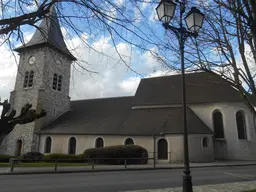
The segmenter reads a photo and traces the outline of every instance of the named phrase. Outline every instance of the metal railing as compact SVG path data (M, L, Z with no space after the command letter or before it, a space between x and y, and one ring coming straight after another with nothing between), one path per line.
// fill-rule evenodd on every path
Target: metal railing
M124 165L124 168L127 169L128 167L128 165L138 165L138 164L134 163L130 163L131 160L147 160L147 165L149 160L153 160L153 165L154 169L156 167L156 163L154 159L155 158L91 158L73 159L51 159L33 160L25 160L12 158L9 160L10 168L10 172L13 172L15 167L15 165L17 165L23 162L29 163L30 162L47 162L54 163L54 171L57 172L59 163L76 163L74 162L79 163L83 162L87 165L91 165L92 170L94 170L96 165ZM119 161L118 164L110 164L98 163L99 159L100 161L105 160L114 160ZM139 165L143 165L144 164L140 164Z

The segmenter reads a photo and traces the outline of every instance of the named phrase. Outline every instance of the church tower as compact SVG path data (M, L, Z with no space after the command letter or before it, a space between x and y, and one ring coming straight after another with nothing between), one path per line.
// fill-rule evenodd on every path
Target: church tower
M22 107L27 103L31 103L33 108L39 111L43 108L47 111L47 116L26 125L17 125L11 133L4 139L0 148L0 154L19 155L31 151L37 151L37 137L34 133L41 129L61 115L70 110L70 99L69 95L70 75L71 62L77 59L71 54L67 48L62 35L55 8L52 7L47 17L43 19L40 25L28 43L14 50L19 53L20 57L15 86L14 90L11 92L10 101L12 108L16 110L18 116Z

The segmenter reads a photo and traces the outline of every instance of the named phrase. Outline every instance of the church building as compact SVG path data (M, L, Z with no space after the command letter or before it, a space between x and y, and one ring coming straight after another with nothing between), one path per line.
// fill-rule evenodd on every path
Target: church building
M26 125L18 125L3 141L0 147L0 154L19 155L31 151L38 151L45 154L54 153L77 154L83 153L85 149L104 146L136 144L142 146L148 151L149 157L153 157L153 152L156 152L156 159L158 163L183 162L183 130L181 96L181 75L175 75L141 79L140 83L134 96L105 98L70 101L69 92L71 63L77 59L70 53L65 44L54 7L49 16L42 21L39 28L28 43L15 49L19 54L20 58L14 90L11 92L10 101L12 108L18 111L28 102L37 110L46 109L47 116ZM249 160L256 160L256 134L255 119L252 113L242 100L238 91L232 87L223 78L203 72L186 74L187 108L189 156L191 162L210 162L216 159Z

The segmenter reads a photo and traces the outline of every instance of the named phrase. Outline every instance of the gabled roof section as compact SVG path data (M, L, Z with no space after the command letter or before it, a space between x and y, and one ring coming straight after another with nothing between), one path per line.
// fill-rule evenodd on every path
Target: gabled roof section
M130 135L148 135L159 134L162 132L170 134L183 134L184 132L183 124L182 107L169 107L165 108L141 109L137 109L133 110L118 132L123 133ZM187 106L187 114L188 134L213 134L213 131Z
M145 109L131 110L131 104L134 97L118 97L116 98L111 98L95 99L76 101L71 101L71 110L49 125L43 130L36 133L41 134L79 134L102 135L119 135L152 136L153 132L159 135L162 131L171 134L183 134L182 108L180 107L163 108L153 109ZM214 134L200 118L188 107L187 109L188 131L189 134Z
M44 44L48 44L52 47L57 49L67 56L72 60L76 60L76 59L69 51L64 41L64 39L61 31L60 26L55 8L56 7L52 6L49 13L42 21L41 23L32 37L29 42L15 49L15 51L20 52L27 48L36 46Z
M54 121L42 130L41 133L45 133L58 134L60 133L65 134L69 134L73 133L78 134L117 134L120 127L130 113L131 109L131 103L134 98L130 96L128 97L119 97L107 98L91 99L85 100L71 101L71 110Z
M224 79L217 75L215 75L205 72L198 72L194 73L189 73L185 75L186 87L186 95L188 104L208 103L221 102L235 102L242 101L239 91L235 89ZM179 73L178 75L164 76L159 77L149 78L142 79L139 85L134 98L133 106L165 105L180 104L182 100L181 91L182 91L181 80L182 77Z

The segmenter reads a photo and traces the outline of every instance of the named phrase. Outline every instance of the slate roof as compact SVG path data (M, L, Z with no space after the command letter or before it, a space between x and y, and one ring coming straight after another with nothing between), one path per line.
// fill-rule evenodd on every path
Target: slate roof
M227 81L223 79L218 76L203 72L194 73L186 74L186 95L188 104L204 103L221 102L226 102L243 101L238 91L229 85ZM142 79L137 89L133 103L133 106L152 105L160 105L177 104L181 104L181 75L172 75L170 76L158 77Z
M49 13L42 21L38 28L32 37L29 42L15 49L15 51L19 52L25 49L26 48L32 47L45 44L49 45L52 47L57 49L64 54L68 56L72 60L76 60L76 58L71 54L67 48L61 31L60 26L54 6L52 6Z
M127 134L136 135L152 135L154 131L156 134L160 134L162 132L173 134L182 134L183 132L182 107L172 107L170 108L165 108L143 109L139 109L133 110L119 131ZM201 119L187 106L187 111L188 133L191 134L211 134L213 133Z
M95 134L112 134L116 133L123 123L128 116L131 110L131 104L133 97L118 97L116 98L111 98L95 99L75 101L71 101L71 111L63 115L44 129L42 132L57 133L71 133L82 134L86 133Z
M58 134L84 134L107 135L135 135L150 136L154 133L159 134L162 132L166 132L174 134L183 134L182 113L182 108L180 107L153 109L143 109L131 110L131 103L134 97L120 97L116 98L110 98L76 101L72 101L71 105L72 111L67 113L51 124L39 133ZM188 125L188 134L212 134L212 132L196 115L190 108L187 109Z
M39 134L83 134L106 135L130 135L152 136L153 132L157 134L164 132L175 134L183 134L182 113L181 102L180 75L142 79L134 97L123 97L83 100L71 102L71 110L43 129ZM186 74L187 88L187 98L188 104L216 102L233 102L242 101L239 92L233 88L224 80L218 77L203 72L201 73ZM188 134L212 134L212 132L192 110L188 106L187 110L188 128ZM175 104L171 107L166 108L136 109L132 109L133 106L160 105L165 105L168 104Z

